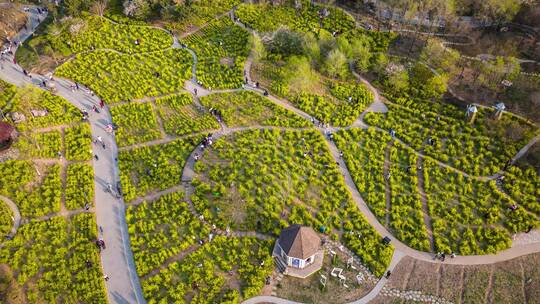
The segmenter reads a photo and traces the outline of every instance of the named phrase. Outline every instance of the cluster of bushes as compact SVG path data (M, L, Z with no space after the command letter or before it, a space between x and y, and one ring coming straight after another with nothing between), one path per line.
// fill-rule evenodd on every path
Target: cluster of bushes
M58 158L58 153L62 151L62 136L60 131L54 129L54 131L35 133L27 132L21 133L14 145L14 146L19 152L23 158L40 158L44 159L49 158Z
M338 8L329 6L317 5L313 5L306 1L297 9L288 5L277 5L264 4L260 5L243 3L239 5L235 13L241 22L260 32L267 32L274 31L280 27L284 26L296 31L303 32L317 32L323 29L331 33L336 32L343 33L355 28L355 22L353 17ZM322 10L327 10L328 16L321 18Z
M386 133L378 132L374 129L370 128L365 131L361 129L354 128L347 131L341 130L333 134L334 141L336 145L343 153L343 157L348 169L355 184L362 197L375 215L381 223L385 223L385 219L387 212L386 208L385 189L384 170L385 154L387 146L392 138Z
M65 148L65 156L67 160L78 161L82 161L91 159L91 133L89 124L84 123L65 128L64 141L63 143L61 131L56 130L45 132L38 132L24 131L18 136L14 146L21 154L22 158L30 158L53 159L59 157L59 153L63 154Z
M240 88L244 83L244 76L243 71L245 61L249 53L249 32L236 24L229 18L223 17L212 22L202 29L194 34L190 35L181 41L197 53L197 78L205 88L218 89Z
M61 302L94 303L107 303L107 297L101 271L98 249L93 242L97 237L95 220L92 214L79 214L68 219L57 217L44 221L33 221L21 226L13 239L4 241L0 247L0 263L6 263L16 274L17 282L25 286L26 299L33 303L57 303Z
M4 238L11 229L14 223L13 222L12 218L13 214L10 208L0 199L0 237Z
M341 175L320 133L316 131L249 130L220 138L195 166L196 175L193 184L196 190L191 199L198 212L211 222L224 230L227 226L235 230L256 231L278 235L283 228L295 223L311 226L337 240L339 236L337 232L343 229L362 236L360 243L352 238L348 241L354 250L370 268L373 272L379 275L383 273L391 258L393 250L384 246L375 230L370 226L354 204Z
M50 92L31 87L18 88L11 101L8 112L16 112L24 115L26 120L16 125L17 129L21 131L25 131L53 126L65 125L80 121L81 115L79 110L62 97L51 94ZM40 117L35 117L31 114L30 110L47 110L47 115Z
M253 77L273 93L291 101L298 107L318 119L336 126L347 126L356 120L361 113L373 100L371 92L361 84L352 81L353 77L350 71L350 65L354 63L358 66L365 66L370 64L370 58L373 52L387 48L391 41L395 38L395 34L374 34L369 31L357 30L338 35L333 35L323 32L318 35L311 33L298 33L284 28L280 28L275 31L260 38L254 37L253 42L256 61L252 73ZM280 22L279 17L275 22Z
M251 91L240 91L238 92L222 93L205 96L200 99L202 104L207 108L212 108L217 110L222 117L225 124L230 127L249 126L257 125L268 126L299 127L309 127L311 123L292 112L277 105L269 99Z
M417 166L418 157L414 150L397 142L389 148L389 173L390 201L391 205L390 210L390 225L392 228L395 236L404 241L410 246L421 251L430 251L430 245L420 197L418 185Z
M191 78L192 57L185 49L174 49L135 55L122 54L112 51L100 50L88 53L79 54L72 60L66 62L55 71L58 76L68 78L88 86L101 98L108 102L128 101L145 97L177 92L183 88L184 81Z
M12 99L15 94L17 90L16 86L13 85L0 79L0 110L7 111L9 102Z
M274 241L262 241L251 237L239 238L229 238L222 236L218 236L181 260L170 264L158 274L142 281L142 287L145 298L149 304L178 302L207 303L240 303L242 299L246 299L258 295L264 286L265 278L272 273L274 265L270 252Z
M207 130L219 129L219 125L216 119L209 113L204 111L204 109L197 108L193 102L191 95L188 93L179 93L181 94L156 99L157 110L163 124L164 129L167 134L179 136Z
M128 202L138 197L143 196L153 191L164 190L181 183L182 173L186 159L201 141L203 136L195 136L173 141L166 144L149 146L121 151L118 156L121 182L122 186L124 200Z
M437 251L454 252L463 255L494 253L507 248L511 245L510 233L514 233L538 226L537 215L531 213L520 205L514 211L510 207L517 203L498 189L495 181L481 182L454 172L447 168L438 166L435 162L425 158L423 170L425 181L425 188L430 216L433 221L433 231L435 244Z
M172 17L172 20L166 25L169 29L178 34L188 31L212 21L217 16L221 15L230 10L241 1L238 0L202 0L198 1L185 2L183 5L175 6L171 9L164 11Z
M475 175L490 175L500 170L508 160L512 158L526 141L533 135L532 127L516 122L516 126L512 123L505 120L490 122L486 117L492 114L483 110L478 113L478 125L472 125L468 123L470 118L466 117L465 111L459 112L450 110L437 112L422 108L412 108L389 104L389 112L383 114L367 113L363 120L367 123L387 130L394 129L397 137L418 151L423 147L426 154L466 172ZM506 133L511 127L521 134L514 140L507 138ZM490 129L482 125L495 124ZM427 141L431 139L431 144ZM506 126L506 130L502 129Z
M515 166L511 166L504 174L504 179L502 183L502 187L512 198L529 211L540 217L540 178L537 173L532 167L522 168Z
M130 206L127 210L126 219L130 236L130 242L139 276L143 277L153 270L159 267L168 259L184 251L195 244L202 239L207 240L207 236L210 232L210 228L206 226L193 215L189 209L182 191L162 196L157 200L150 202L144 202L135 206Z
M75 53L90 51L97 49L110 49L125 53L140 53L161 50L171 46L173 42L171 35L165 31L147 26L140 26L116 24L106 18L98 16L85 14L81 17L69 18L63 18L57 22L48 24L45 30L42 34L32 38L27 43L26 48L30 51L34 52L38 55L44 55L59 54L64 56L68 56Z
M65 145L65 156L67 160L78 161L84 161L89 160L93 157L91 152L92 148L91 145L92 137L89 123L83 123L78 125L71 127L65 129L64 139Z
M66 171L65 204L67 209L71 210L84 208L87 203L89 207L93 206L94 198L94 175L93 166L86 164L68 164Z
M119 146L127 146L152 140L162 138L154 108L151 102L134 102L112 107L111 108L112 121L117 127L115 134L116 141Z
M365 109L373 100L373 95L364 85L333 82L330 85L330 96L324 96L307 93L302 93L289 99L301 109L311 114L317 119L335 126L347 126L353 123Z
M349 171L361 195L380 222L385 223L388 213L389 226L396 237L416 249L429 252L429 241L426 228L423 219L422 206L418 189L418 182L416 172L416 165L417 157L413 151L397 143L390 145L391 137L387 134L370 128L366 130L357 129L341 130L333 135L336 145L342 152ZM384 163L387 150L389 157L389 179L385 181ZM390 197L386 198L385 189L385 183L388 183ZM390 205L387 209L387 200L389 200Z

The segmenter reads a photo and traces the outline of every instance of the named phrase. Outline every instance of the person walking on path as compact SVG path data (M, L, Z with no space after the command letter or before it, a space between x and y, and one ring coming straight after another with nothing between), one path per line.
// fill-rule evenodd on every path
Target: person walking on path
M99 104L101 109L103 109L105 104L104 103L103 99L102 101L101 99Z

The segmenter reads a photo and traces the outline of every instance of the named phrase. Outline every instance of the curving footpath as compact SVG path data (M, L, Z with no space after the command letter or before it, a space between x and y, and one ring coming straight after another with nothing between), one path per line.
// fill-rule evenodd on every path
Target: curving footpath
M125 218L125 205L122 199L117 199L105 189L108 183L115 185L119 180L117 157L118 149L115 142L114 134L109 136L104 127L112 120L109 110L104 108L100 114L92 113L89 118L93 137L102 136L108 149L96 147L94 153L97 157L93 162L95 177L95 206L97 223L103 230L102 236L108 248L101 254L103 270L111 279L105 283L110 303L145 303L133 260ZM326 140L331 155L339 162L339 167L351 194L358 207L378 233L391 239L395 249L389 269L393 269L404 255L424 261L436 263L431 253L423 252L411 248L394 237L376 218L360 195L346 166L339 156L339 151L332 141ZM494 255L468 256L459 256L453 259L447 259L444 264L468 265L491 264L540 251L540 242L518 245ZM71 82L59 78L56 82L58 94L80 109L84 109L91 113L92 106L100 104L98 98L82 90L71 91ZM38 86L45 77L33 74L31 79L23 75L22 68L15 64L2 62L3 69L0 70L0 78L19 86L30 85ZM193 51L188 49L194 59L192 80L185 83L188 92L196 88L201 95L223 92L207 90L197 84L196 77L197 56ZM379 96L379 92L357 73L355 76L373 92L375 102L367 110L383 112L387 110ZM310 115L298 109L285 100L269 95L268 97L277 104L290 110L307 119L314 119ZM375 287L364 297L351 303L366 303L375 298L386 283L386 278L381 278ZM23 41L32 34L38 18L34 8L29 13L30 29L21 31L16 40ZM245 303L296 303L274 297L256 297L245 301ZM182 177L183 182L192 179L194 162L193 155L198 147L186 161ZM217 137L252 128L226 128L214 135ZM540 140L540 134L519 151L515 158L519 158L535 143ZM252 90L262 94L262 89L246 85L242 88L222 91ZM353 126L367 128L360 117ZM181 47L175 37L173 47ZM251 66L251 60L247 60L247 67ZM257 128L277 128L275 127L253 127ZM318 128L322 133L326 129ZM333 131L340 128L329 128Z
M101 252L101 260L104 273L111 278L105 282L109 303L145 303L134 263L129 241L129 236L125 219L125 206L122 199L117 199L106 190L107 183L114 185L119 181L119 174L116 161L117 157L117 148L114 136L107 133L104 129L111 120L110 112L106 109L102 109L101 114L93 113L92 108L93 104L99 107L99 98L80 90L72 92L70 87L72 83L62 79L55 79L57 95L63 97L80 110L87 110L90 114L89 120L93 137L101 136L107 148L95 147L94 152L99 160L94 159L93 163L95 178L95 209L97 225L102 228L103 232L100 236L105 241L107 249ZM18 86L35 85L37 88L44 77L40 75L32 75L31 79L22 74L22 68L11 61L2 61L3 67L0 71L0 78ZM28 31L23 30L18 37L18 41L23 41L32 34L38 19L36 9L31 9L29 13L30 26Z
M21 216L18 208L16 204L10 199L4 196L0 195L0 201L4 201L7 205L12 211L13 213L12 217L13 221L13 225L10 231L7 236L11 238L15 235L20 225L21 221Z

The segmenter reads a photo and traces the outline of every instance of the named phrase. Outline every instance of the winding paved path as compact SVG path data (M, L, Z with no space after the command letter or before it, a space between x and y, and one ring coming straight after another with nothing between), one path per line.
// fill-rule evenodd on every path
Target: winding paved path
M94 154L98 156L99 160L94 159L93 164L95 176L95 204L97 225L103 229L102 237L108 248L101 253L101 260L104 274L108 275L111 279L105 282L109 303L145 303L140 286L139 279L134 265L125 218L125 206L122 199L117 199L105 190L108 183L115 185L119 178L118 166L116 162L117 154L117 148L114 135L110 135L105 131L105 127L111 120L109 109L103 109L100 114L93 113L92 105L98 106L99 102L98 97L87 94L82 89L72 92L70 87L72 83L62 79L55 79L57 94L70 102L77 108L87 110L90 114L89 120L93 137L102 136L106 145L106 149L98 148L94 149ZM12 61L7 62L3 61L3 67L0 71L0 78L18 86L33 85L38 87L44 77L39 75L33 75L32 79L25 77L20 66L14 65ZM29 31L22 31L17 39L22 42L31 35L31 30L37 22L37 13L34 8L30 10L30 24Z
M18 208L16 204L10 199L4 196L0 195L0 201L2 201L6 203L8 207L12 210L13 216L12 214L13 225L9 233L8 232L8 237L13 237L16 233L20 225L21 221L21 216Z
M113 303L144 303L139 281L134 264L125 219L125 205L122 199L117 199L105 190L107 183L115 185L119 178L117 159L117 148L114 137L105 132L105 125L111 121L111 115L107 108L99 114L92 113L89 118L93 137L102 136L108 149L96 148L94 152L100 160L93 160L95 176L95 200L97 224L103 228L103 238L107 244L107 249L102 254L102 265L105 273L111 278L106 284L109 301ZM383 236L389 236L396 250L389 269L393 269L404 254L425 261L437 263L432 254L415 250L396 239L376 218L360 195L346 166L339 156L339 151L332 141L327 141L330 152L339 163L339 167L354 200L371 225ZM496 263L527 254L540 251L540 243L516 246L495 255L469 256L459 256L453 259L446 259L445 264L471 265ZM92 105L98 105L99 99L95 96L91 96L80 90L71 93L69 80L56 79L58 94L80 109L85 109L91 112ZM24 76L20 67L11 63L2 62L3 68L0 72L0 78L19 86L31 84L38 86L42 77L34 74L32 80ZM191 90L197 87L199 96L218 92L206 90L196 83L196 72L197 58L195 53L188 49L194 59L192 80L186 83L186 89ZM382 112L387 110L380 99L378 91L357 73L357 78L368 86L374 94L375 102L370 109ZM270 95L269 98L277 104L292 111L305 118L312 119L310 115L298 109L287 101ZM383 277L368 295L352 303L366 303L375 298L386 282ZM188 181L193 177L194 158L191 154L185 165L182 179ZM275 303L294 303L273 297L257 297L248 300L244 303L259 303L265 301ZM33 9L30 13L30 30L21 32L18 40L22 41L28 37L37 21L36 13ZM536 142L540 140L539 134L514 157L519 159ZM214 136L218 137L250 128L225 128ZM242 89L224 90L219 92L247 89L262 93L261 89L247 85ZM353 126L367 128L360 118ZM173 47L181 47L175 37ZM155 195L159 195L175 189L171 188Z

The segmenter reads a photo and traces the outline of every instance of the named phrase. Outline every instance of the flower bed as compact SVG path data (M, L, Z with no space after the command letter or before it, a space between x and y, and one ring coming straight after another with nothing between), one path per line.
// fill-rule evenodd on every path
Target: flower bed
M133 252L138 275L142 277L162 265L168 259L178 254L192 246L202 239L206 240L210 229L193 216L186 203L184 193L179 192L162 196L155 201L145 202L135 206L130 206L127 210L126 219L130 236L130 241Z
M372 128L365 131L357 128L346 131L341 131L337 132L333 135L335 143L339 150L343 152L343 157L354 182L362 197L380 222L385 224L386 208L384 171L385 151L388 143L391 139L387 133L378 132Z
M57 217L44 221L33 221L20 227L13 240L5 240L0 248L0 263L5 263L15 272L17 281L25 286L24 290L28 301L39 303L55 303L64 301L82 303L107 303L105 288L100 266L100 258L97 248L93 242L97 237L97 231L93 215L87 214L79 214L68 219ZM86 266L89 261L91 266Z
M21 131L27 131L39 128L44 128L54 126L66 125L75 122L80 121L81 118L80 111L66 100L61 97L51 94L50 92L31 87L18 88L16 93L11 100L10 111L19 113L24 115L26 119L23 122L16 124L16 128ZM45 116L35 117L32 115L31 110L44 111L48 112Z
M18 150L22 157L27 159L30 158L40 158L44 159L48 158L51 159L59 157L58 153L62 151L62 136L60 131L55 130L50 132L34 133L26 132L21 134L17 139L13 147Z
M500 170L508 160L516 154L520 147L524 145L533 134L533 128L519 120L502 118L500 122L487 118L493 114L484 110L479 111L475 125L470 125L464 111L459 112L450 107L450 109L438 109L435 103L433 111L389 104L389 112L385 114L369 113L365 115L365 122L371 125L377 126L386 130L394 129L397 137L418 151L429 138L433 139L433 144L426 144L424 148L426 154L451 165L473 175L490 175ZM504 129L514 129L521 134L517 140L508 139Z
M0 79L0 110L6 111L8 108L8 104L11 99L12 99L16 92L16 87L11 84Z
M79 54L72 60L66 62L55 71L58 76L72 79L89 87L101 98L108 102L113 102L133 100L149 96L155 96L180 91L183 87L184 81L191 78L192 56L184 49L170 49L168 50L143 54L126 55L110 51L97 51L85 54Z
M515 166L511 166L508 171L504 173L504 178L502 182L502 187L512 198L529 211L540 217L540 178L532 167L522 168Z
M389 169L390 176L389 183L391 199L390 218L390 225L393 230L395 236L406 243L411 247L423 251L430 251L430 245L427 230L424 221L424 215L422 211L422 204L418 190L417 161L418 157L413 150L397 142L389 150L389 160L390 164Z
M312 115L319 120L334 126L347 126L353 123L373 100L373 95L366 87L360 84L339 83L335 82L330 85L330 94L325 96L308 93L302 93L296 96L290 97L290 100L301 109Z
M320 133L316 131L304 131L250 130L223 137L216 141L211 150L207 150L195 167L196 175L193 184L196 189L191 199L195 207L205 218L223 229L229 226L235 230L257 231L278 235L282 229L292 223L298 223L311 226L318 230L322 228L329 237L339 238L337 231L344 230L344 240L363 260L375 274L382 275L392 256L392 248L384 246L380 241L380 237L367 222L354 204L332 157L328 152L327 147ZM358 240L358 233L363 236Z
M197 55L197 79L201 82L204 87L214 89L225 89L242 87L244 80L243 70L245 61L249 53L249 32L239 26L234 24L230 18L224 17L213 21L201 30L196 33L189 36L182 40L188 47L194 50Z
M240 91L238 92L212 94L201 98L201 102L205 107L217 110L221 115L226 125L230 127L249 126L259 125L266 126L301 127L310 127L310 122L298 116L294 113L277 105L268 99L254 92L248 91Z
M325 7L329 11L329 16L323 19L322 26L323 29L330 32L346 32L354 28L355 24L353 18L342 10L338 8L328 6L304 4L303 8L297 11L294 7L285 5L261 5L241 3L235 13L241 22L260 32L268 32L273 31L284 25L291 29L302 32L309 32L307 31L317 32L320 27L320 18L318 12Z
M264 285L265 278L273 272L273 261L270 255L272 241L261 241L251 237L239 238L229 238L218 236L181 260L173 263L156 275L142 281L143 294L149 304L180 302L189 301L193 303L239 303L241 299L246 299L257 295Z
M94 202L94 171L92 166L87 164L71 164L67 166L66 177L65 202L66 208L72 210L85 208L85 205L88 204L88 207L92 207Z
M0 201L0 237L3 238L8 234L13 226L14 223L12 218L13 214L11 210L7 205L1 198Z
M31 166L30 163L16 161L5 164L7 172L19 167L22 173L28 175L28 178L17 174L15 186L9 187L11 191L5 194L17 204L22 217L37 217L60 211L61 200L63 191L61 177L61 169L60 165L52 165L47 167L44 171L40 172L42 176L36 179L36 169Z
M439 166L429 159L425 159L423 170L429 212L433 222L433 230L435 245L438 251L449 252L453 251L460 255L483 254L493 253L510 247L511 243L510 234L525 230L530 226L536 227L539 223L536 215L530 213L525 208L519 207L514 211L509 208L516 202L498 189L495 181L485 182L477 181L454 172L449 169Z
M86 16L82 18L65 19L61 24L61 35L57 36L47 35L47 37L55 48L60 49L66 48L75 53L97 49L111 49L125 53L140 53L161 50L170 47L173 43L173 39L171 35L164 30L159 29L143 25L129 25L115 24L106 18L97 16Z
M65 156L67 160L77 161L81 161L90 160L92 157L91 149L92 151L91 143L92 137L89 123L84 123L65 129L64 141L65 143Z
M118 145L122 147L153 140L161 138L161 134L153 105L149 102L145 102L143 103L129 103L117 106L111 107L112 122L119 128L115 132L115 138Z
M149 146L122 151L118 154L120 174L124 200L128 202L138 197L143 196L154 191L164 190L181 183L182 173L186 159L201 141L202 136L196 136L176 140L166 144Z
M219 125L215 118L211 114L206 112L202 109L198 109L193 102L190 94L186 93L181 93L177 95L156 99L156 103L157 111L162 121L165 132L170 135L176 135L178 136L208 130L218 129Z

